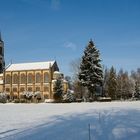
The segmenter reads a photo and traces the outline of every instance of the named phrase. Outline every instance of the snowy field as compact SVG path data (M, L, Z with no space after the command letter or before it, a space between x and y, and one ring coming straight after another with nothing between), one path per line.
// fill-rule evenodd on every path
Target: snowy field
M51 104L47 103L37 104L0 104L0 140L89 140L89 123L90 125L90 140L140 140L140 101L133 102L122 102L94 103L82 103L60 104Z

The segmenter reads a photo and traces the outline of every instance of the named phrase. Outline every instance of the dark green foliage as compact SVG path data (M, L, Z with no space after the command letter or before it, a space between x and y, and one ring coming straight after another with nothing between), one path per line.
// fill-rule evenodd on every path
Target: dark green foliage
M131 72L131 76L133 79L135 83L134 84L134 93L133 97L140 99L140 68L138 68L137 71L133 71Z
M106 68L104 71L103 84L103 96L108 96L108 86L109 74L109 70Z
M38 103L41 101L41 92L35 92L34 95L35 100L36 99Z
M0 103L6 103L12 101L10 99L10 95L8 93L4 92L2 93L0 93Z
M20 99L14 99L14 103L20 103Z
M0 93L0 103L6 103L7 101L7 94L5 93Z
M54 91L54 95L53 96L55 100L60 101L62 100L63 88L62 82L61 79L57 79L55 83L53 91Z
M26 99L20 99L20 103L26 103Z
M63 96L63 100L66 102L74 102L76 99L74 92L74 91L68 89L67 93Z
M135 96L136 98L140 98L140 86L138 82L136 80L135 85Z
M113 100L116 99L116 95L117 85L116 76L116 72L113 66L112 66L110 70L108 82L108 94Z
M100 63L101 61L99 57L100 57L99 51L96 48L92 40L90 40L88 45L85 49L84 54L82 58L82 61L80 65L79 80L80 80L82 85L88 88L89 94L89 98L93 98L93 95L95 95L95 92L96 86L102 86L103 80L103 72L102 67Z

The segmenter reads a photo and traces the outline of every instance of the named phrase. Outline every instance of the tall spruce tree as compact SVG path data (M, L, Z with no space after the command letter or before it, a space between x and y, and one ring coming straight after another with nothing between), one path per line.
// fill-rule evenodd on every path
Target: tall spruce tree
M108 87L109 73L109 69L106 68L104 71L104 72L103 76L104 74L103 79L103 96L108 96Z
M110 72L108 82L108 94L114 101L116 98L117 84L116 77L116 72L113 66L112 66L110 70Z
M80 66L79 79L81 83L85 88L86 86L89 92L89 97L93 99L94 94L95 96L96 87L98 86L102 86L103 80L103 71L102 67L100 63L100 61L101 63L99 50L97 50L92 40L90 40L88 45L86 46L83 57L82 56L82 60Z

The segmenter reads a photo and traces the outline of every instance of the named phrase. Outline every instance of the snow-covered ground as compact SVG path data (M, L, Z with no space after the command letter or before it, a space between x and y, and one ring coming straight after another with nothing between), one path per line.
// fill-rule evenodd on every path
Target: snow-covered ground
M97 102L93 103L82 103L60 104L51 104L47 103L37 104L0 104L0 140L89 140L89 136L90 135L90 140L140 140L140 101L133 102L115 102L101 103ZM89 129L91 133L89 134ZM90 129L89 128L90 123Z

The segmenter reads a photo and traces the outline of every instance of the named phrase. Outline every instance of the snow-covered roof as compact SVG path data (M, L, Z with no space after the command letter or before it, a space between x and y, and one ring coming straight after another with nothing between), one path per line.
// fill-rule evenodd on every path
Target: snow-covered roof
M62 74L58 71L54 71L54 74Z
M64 83L68 83L68 80L67 82L64 78L63 81Z
M57 61L48 61L44 62L39 62L25 63L12 64L7 67L6 70L7 71L15 71L30 70L37 70L48 69L53 66L53 64Z
M52 83L56 82L56 80L52 80Z
M0 85L3 84L3 80L0 80Z

